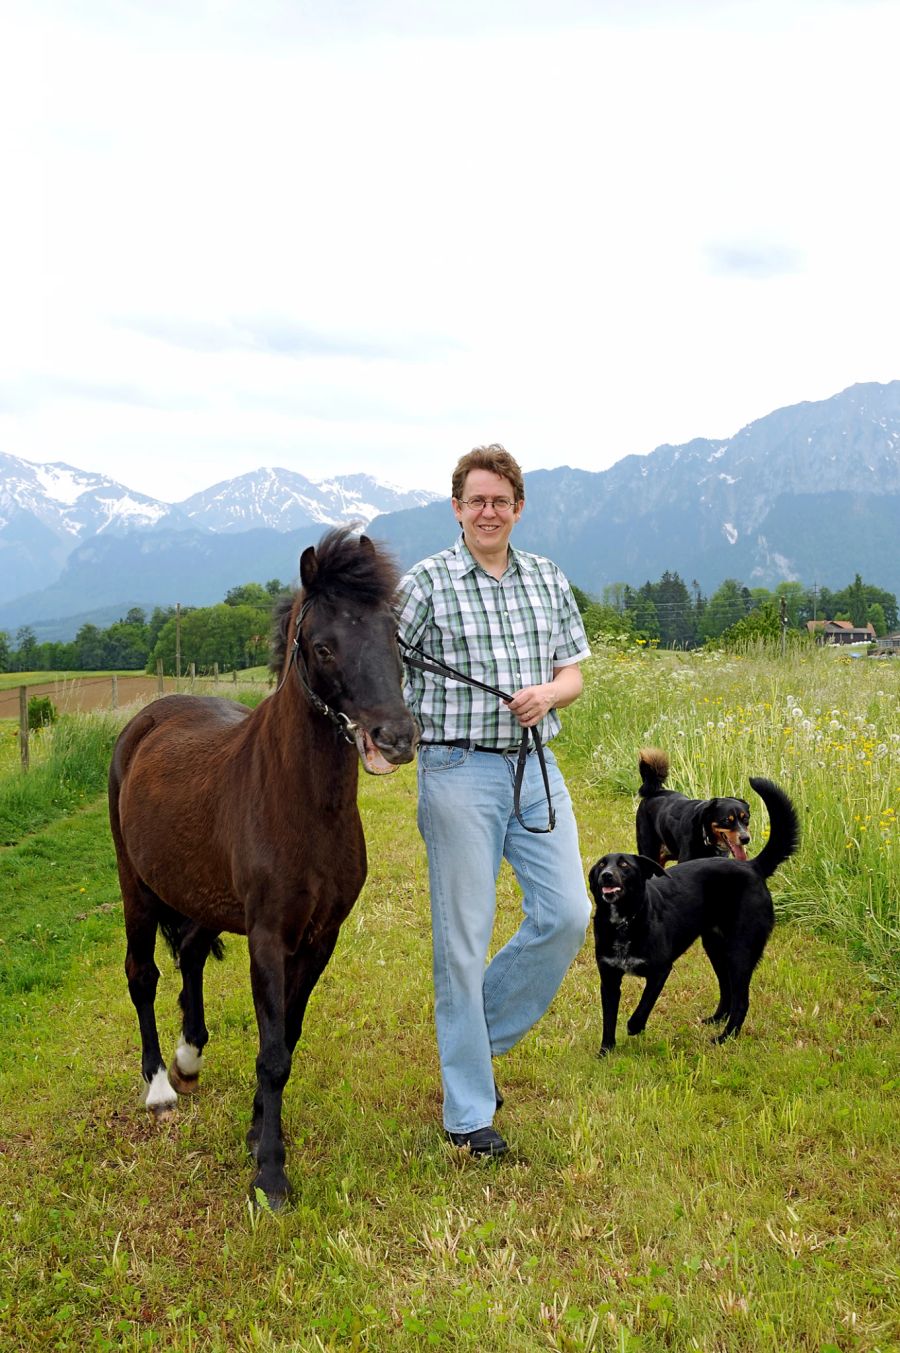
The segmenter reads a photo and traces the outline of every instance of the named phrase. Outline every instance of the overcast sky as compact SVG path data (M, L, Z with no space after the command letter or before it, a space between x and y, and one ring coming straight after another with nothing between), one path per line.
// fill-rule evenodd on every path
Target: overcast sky
M261 465L282 465L315 479L363 470L403 486L447 490L454 460L476 443L501 440L529 470L566 464L596 470L665 442L727 436L778 406L827 397L855 382L900 378L900 270L897 265L900 6L895 0L380 0L3 0L0 16L0 144L5 199L0 218L0 450L35 461L62 460L170 501Z

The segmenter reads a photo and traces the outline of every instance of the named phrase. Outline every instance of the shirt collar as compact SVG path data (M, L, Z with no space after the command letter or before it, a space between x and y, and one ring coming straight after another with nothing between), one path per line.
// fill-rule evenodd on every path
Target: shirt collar
M452 549L456 557L458 576L464 577L481 567L465 543L464 533L461 533ZM521 571L524 556L508 543L508 558L507 567L503 576L514 571Z

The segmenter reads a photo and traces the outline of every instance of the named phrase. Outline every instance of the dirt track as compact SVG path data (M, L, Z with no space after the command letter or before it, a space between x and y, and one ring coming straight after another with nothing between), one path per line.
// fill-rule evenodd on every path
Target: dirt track
M59 712L80 712L112 708L112 679L108 676L88 676L83 678L28 684L28 697L48 695ZM118 676L118 706L123 707L136 702L147 703L159 694L157 678L143 675ZM0 719L19 719L19 687L0 690ZM198 694L234 694L235 687L230 679L223 679L217 684L210 680L196 680L193 689ZM164 678L165 694L173 693L179 688L174 678ZM191 690L190 680L182 678L180 688L184 693ZM257 690L259 683L240 682L239 686L252 686Z

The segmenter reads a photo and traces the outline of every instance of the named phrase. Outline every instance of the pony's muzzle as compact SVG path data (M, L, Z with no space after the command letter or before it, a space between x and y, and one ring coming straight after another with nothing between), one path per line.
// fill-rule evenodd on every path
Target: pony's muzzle
M418 735L416 725L409 719L374 724L371 731L360 723L355 724L355 738L361 762L367 773L378 775L388 774L397 769L399 765L412 760Z
M408 718L399 720L387 721L371 728L370 735L381 754L393 764L403 764L412 760L418 740L418 729L414 721Z

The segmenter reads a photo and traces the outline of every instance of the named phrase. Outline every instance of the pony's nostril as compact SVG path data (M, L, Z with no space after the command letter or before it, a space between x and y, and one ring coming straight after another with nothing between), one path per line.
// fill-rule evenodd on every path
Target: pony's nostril
M413 734L413 728L403 725L387 723L371 727L370 734L376 745L383 749L397 747L411 742Z

